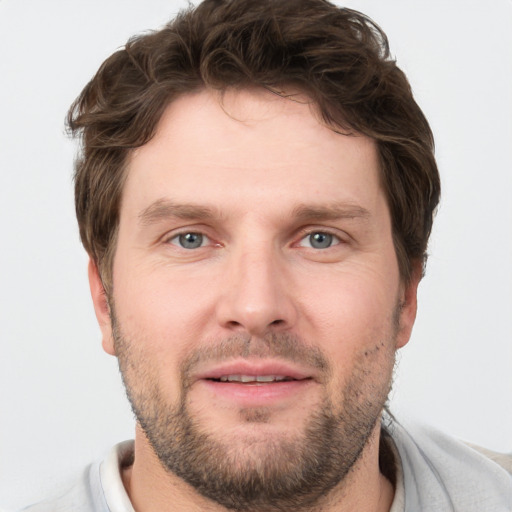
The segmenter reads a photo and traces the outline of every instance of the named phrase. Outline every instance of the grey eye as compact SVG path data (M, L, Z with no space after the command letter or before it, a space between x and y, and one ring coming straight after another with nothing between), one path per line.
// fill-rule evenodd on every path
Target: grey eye
M320 232L314 232L316 233L311 233L308 237L311 247L317 249L325 249L331 247L333 240L333 235L328 233Z
M182 248L189 249L195 249L201 247L203 244L203 235L199 233L186 233L176 236L177 241Z

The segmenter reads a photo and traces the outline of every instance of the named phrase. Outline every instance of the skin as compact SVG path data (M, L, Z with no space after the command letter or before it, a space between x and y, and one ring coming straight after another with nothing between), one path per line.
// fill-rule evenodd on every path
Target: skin
M227 446L242 466L267 455L269 438L278 445L286 438L301 440L310 415L328 400L337 414L343 414L343 399L352 384L357 383L356 400L385 398L391 381L395 351L408 342L416 314L416 291L420 275L418 268L407 285L401 280L392 239L390 214L380 180L375 142L363 136L342 136L322 124L304 96L294 101L260 90L227 91L222 97L208 90L180 97L167 107L154 138L130 156L123 193L117 246L113 264L113 291L109 304L115 307L117 327L127 339L130 358L124 362L124 378L135 394L151 388L174 408L183 397L182 367L191 355L219 345L221 339L250 338L249 362L285 362L307 377L307 384L271 399L245 397L242 403L231 395L218 392L198 377L218 363L207 360L194 366L185 399L190 414L212 438ZM222 510L226 508L198 494L194 488L162 466L139 423L136 432L134 465L126 469L122 478L136 511L165 510ZM307 510L340 511L389 511L394 488L378 470L379 427L377 423L348 476ZM264 340L270 335L296 337L303 346L323 355L330 371L323 371L308 362L290 363L285 355L268 352ZM119 356L120 345L114 341L110 309L94 262L89 267L91 290L106 352ZM203 245L194 249L181 248L179 234L203 233ZM311 233L333 234L332 245L322 248L313 247Z

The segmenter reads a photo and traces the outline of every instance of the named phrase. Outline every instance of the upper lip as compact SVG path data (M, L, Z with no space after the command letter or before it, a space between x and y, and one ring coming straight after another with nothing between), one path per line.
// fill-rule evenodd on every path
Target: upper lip
M235 375L260 376L267 376L271 375L287 377L292 379L299 380L307 379L312 377L312 373L303 368L294 364L276 360L252 360L242 359L213 365L197 373L194 380L211 379L219 379L224 376Z

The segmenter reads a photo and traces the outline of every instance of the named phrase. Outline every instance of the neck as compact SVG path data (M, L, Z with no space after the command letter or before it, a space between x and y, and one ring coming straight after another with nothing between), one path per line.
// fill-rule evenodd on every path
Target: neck
M135 457L133 465L123 470L123 482L134 508L138 512L148 512L154 510L180 512L228 512L224 507L198 494L193 487L163 467L139 425L137 425L135 443ZM332 490L320 501L307 507L308 512L347 512L355 510L359 512L389 512L394 496L393 484L379 471L379 456L380 422L378 422L361 456L345 479Z

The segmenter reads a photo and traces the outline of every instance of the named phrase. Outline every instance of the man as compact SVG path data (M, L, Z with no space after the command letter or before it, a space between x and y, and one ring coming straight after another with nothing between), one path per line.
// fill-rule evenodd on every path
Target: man
M405 431L384 409L391 383L396 351L408 342L416 313L416 291L423 272L427 243L440 190L430 127L413 98L405 76L390 58L385 35L367 17L320 0L208 1L184 13L159 32L134 39L105 62L70 110L69 128L82 137L82 153L76 168L76 207L82 241L90 256L89 275L93 300L106 351L117 358L137 423L135 442L118 445L101 465L92 465L75 488L55 501L39 504L28 510L147 511L151 510L470 511L507 511L512 505L512 477L501 465L476 451L435 432Z

